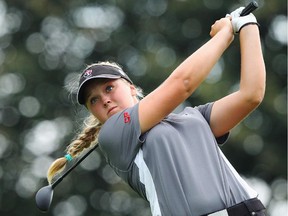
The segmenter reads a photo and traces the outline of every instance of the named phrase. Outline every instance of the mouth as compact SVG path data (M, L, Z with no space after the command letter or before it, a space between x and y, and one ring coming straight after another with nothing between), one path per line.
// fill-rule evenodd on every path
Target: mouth
M107 115L111 115L109 114L113 113L113 111L116 107L117 109L117 106L113 106L115 107L112 107L108 110Z

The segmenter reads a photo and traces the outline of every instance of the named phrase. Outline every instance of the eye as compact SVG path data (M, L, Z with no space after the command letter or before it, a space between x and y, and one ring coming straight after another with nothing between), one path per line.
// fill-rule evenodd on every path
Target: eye
M94 105L92 104L94 104L99 100L98 97L94 97L90 99L90 104Z
M105 88L106 92L111 92L112 91L114 87L111 85L109 85Z

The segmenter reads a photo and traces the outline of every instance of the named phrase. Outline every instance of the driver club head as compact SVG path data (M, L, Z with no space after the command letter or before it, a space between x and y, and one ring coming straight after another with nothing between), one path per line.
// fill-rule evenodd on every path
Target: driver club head
M43 212L47 212L48 211L52 201L53 195L53 190L69 173L77 166L91 153L98 147L98 144L96 144L87 152L64 173L52 184L41 188L36 194L35 198L36 202L36 206Z
M36 204L39 209L43 212L47 212L49 209L50 205L52 201L53 195L53 190L52 185L47 185L49 186L42 187L37 193L35 197L36 201Z

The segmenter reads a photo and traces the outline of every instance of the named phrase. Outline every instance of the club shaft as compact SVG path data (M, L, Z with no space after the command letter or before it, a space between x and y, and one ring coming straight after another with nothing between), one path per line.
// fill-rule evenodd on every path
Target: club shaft
M51 185L53 190L68 174L77 166L89 155L98 147L98 144L97 144L86 153L72 166L61 176Z
M253 1L249 3L243 10L240 15L241 16L245 16L252 12L253 11L258 8L258 3L255 1Z

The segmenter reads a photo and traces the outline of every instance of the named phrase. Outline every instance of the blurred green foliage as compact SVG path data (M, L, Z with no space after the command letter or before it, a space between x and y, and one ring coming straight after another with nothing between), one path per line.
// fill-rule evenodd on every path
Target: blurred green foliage
M173 70L177 65L209 39L210 26L235 8L248 4L248 1L208 0L199 1L193 0L136 0L101 0L97 1L83 0L0 0L0 182L0 214L4 216L33 215L42 215L35 206L34 196L38 189L47 184L45 178L47 168L54 159L63 155L67 144L74 137L87 113L85 109L76 104L75 95L69 92L71 81L86 65L97 61L112 60L120 63L135 83L140 86L148 93L158 86ZM287 210L287 46L287 2L280 0L269 1L261 0L255 14L260 24L261 38L267 73L267 87L265 99L259 108L233 131L227 144L222 149L235 168L257 189L271 216L280 215ZM95 151L60 184L55 191L53 203L48 215L62 216L95 215L151 215L148 205L133 192L109 169L100 153ZM200 88L187 100L187 104L194 106L218 99L238 87L240 63L238 36Z

